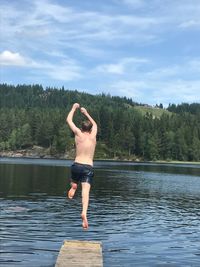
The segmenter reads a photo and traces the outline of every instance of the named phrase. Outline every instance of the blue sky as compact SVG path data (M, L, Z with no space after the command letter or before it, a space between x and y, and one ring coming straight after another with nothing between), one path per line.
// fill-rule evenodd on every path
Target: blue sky
M0 31L1 38L0 47L0 68L1 82L12 84L41 84L45 87L50 86L59 88L63 86L67 89L75 89L93 94L108 93L112 95L125 96L133 99L133 101L155 105L161 103L166 106L170 103L179 104L183 102L200 102L200 0L95 0L34 0L30 1L20 0L0 0L0 9L1 22Z

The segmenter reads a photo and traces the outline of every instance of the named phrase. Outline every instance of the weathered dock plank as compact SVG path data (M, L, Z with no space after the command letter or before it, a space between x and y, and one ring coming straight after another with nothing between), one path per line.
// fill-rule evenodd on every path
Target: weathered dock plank
M55 267L103 267L102 249L102 245L101 242L87 241L69 240L65 240L60 250L56 263Z

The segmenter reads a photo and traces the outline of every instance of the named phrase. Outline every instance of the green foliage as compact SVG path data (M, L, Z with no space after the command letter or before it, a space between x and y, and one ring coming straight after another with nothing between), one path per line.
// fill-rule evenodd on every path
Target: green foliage
M12 131L8 139L9 148L13 149L13 150L27 147L28 146L32 145L31 129L29 124L27 123L23 125L22 126L22 127L17 128L12 130Z
M194 103L190 104L186 103L184 103L177 105L173 104L169 104L169 108L168 106L167 110L175 113L183 113L187 112L193 114L200 114L200 104L198 103Z
M44 89L39 85L24 85L12 86L5 84L0 84L0 151L8 150L25 149L35 145L42 146L49 149L52 154L66 153L70 155L73 149L74 139L73 135L65 123L66 117L73 103L77 102L86 107L97 122L98 126L98 143L95 158L105 158L132 159L139 158L145 160L179 160L200 161L200 103L176 105L171 104L166 111L161 104L155 108L137 104L130 99L101 94L96 96L80 92L61 89L49 88ZM83 117L82 113L77 113L75 120L76 124L79 125Z

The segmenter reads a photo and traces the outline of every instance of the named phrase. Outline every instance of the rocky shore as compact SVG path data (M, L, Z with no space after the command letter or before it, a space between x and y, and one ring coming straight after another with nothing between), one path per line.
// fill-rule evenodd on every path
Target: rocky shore
M34 146L31 148L27 149L23 149L12 151L0 151L0 157L12 157L21 158L19 157L26 158L44 158L61 159L69 159L73 158L74 152L75 151L71 151L67 153L59 154L54 154L52 153L50 148L45 148L38 146Z

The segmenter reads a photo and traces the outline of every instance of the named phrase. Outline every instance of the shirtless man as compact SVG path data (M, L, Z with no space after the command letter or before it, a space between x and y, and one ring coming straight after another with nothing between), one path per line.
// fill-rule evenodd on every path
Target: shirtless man
M97 125L93 118L89 114L85 108L80 108L80 106L77 102L72 107L72 108L68 115L66 120L69 126L75 135L76 155L75 160L71 167L71 188L68 193L68 198L72 199L76 191L79 182L81 182L82 188L82 211L81 215L82 219L82 225L84 229L88 228L87 212L89 201L89 194L91 186L93 175L94 177L93 164L93 159L96 145ZM73 121L73 117L75 112L79 107L81 112L88 119L82 122L81 130L76 126Z

